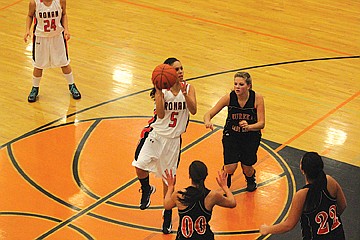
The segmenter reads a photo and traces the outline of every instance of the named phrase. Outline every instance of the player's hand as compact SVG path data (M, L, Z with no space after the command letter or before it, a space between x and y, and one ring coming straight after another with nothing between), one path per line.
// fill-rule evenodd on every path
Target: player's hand
M154 89L155 87L156 92L161 92L163 91L154 84Z
M213 130L214 130L214 127L212 123L210 122L206 122L208 123L204 123L205 127L210 129Z
M269 226L265 225L267 224L263 224L261 225L259 231L260 229L260 233L261 235L265 235L269 234Z
M219 186L223 189L226 187L227 189L227 179L228 175L225 171L221 170L222 171L218 171L218 177L216 177L217 182Z
M164 172L163 178L165 179L168 184L168 186L175 186L176 181L176 177L177 176L173 175L172 169L168 170L167 168Z
M249 126L247 122L248 121L243 120L239 122L239 126L241 127L243 132L248 132L249 130Z
M64 30L64 37L66 41L70 40L70 33L68 31Z
M29 37L30 39L30 33L28 32L26 32L23 39L24 39L24 41L26 44Z
M157 88L157 87L154 83L153 85L155 89L155 96L154 94L155 98L158 97L163 97L163 94L162 89Z
M183 81L181 81L180 84L180 88L182 92L186 97L187 94L187 90L186 92L187 88L188 85L185 80Z

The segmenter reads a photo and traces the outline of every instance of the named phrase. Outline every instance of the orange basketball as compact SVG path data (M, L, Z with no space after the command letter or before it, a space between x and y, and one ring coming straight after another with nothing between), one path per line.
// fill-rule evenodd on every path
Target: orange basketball
M160 89L168 89L172 87L176 82L177 78L177 71L171 66L167 64L161 64L157 66L156 66L152 73L152 81L155 86Z

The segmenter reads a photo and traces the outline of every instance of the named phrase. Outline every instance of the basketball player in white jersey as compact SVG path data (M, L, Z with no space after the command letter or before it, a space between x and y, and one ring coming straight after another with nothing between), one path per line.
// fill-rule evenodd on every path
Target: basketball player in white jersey
M26 20L26 29L24 37L24 41L26 42L30 36L30 29L34 19L33 40L33 48L32 57L34 70L33 71L33 77L32 81L33 85L32 89L28 97L28 102L35 102L39 93L39 87L43 69L61 67L64 76L68 83L70 92L74 99L80 99L81 95L74 83L74 79L70 65L69 66L70 61L67 49L67 42L70 38L70 34L68 28L68 19L66 13L66 0L30 0L29 7L29 11Z
M141 134L141 138L136 149L134 161L132 163L136 170L136 173L141 184L142 195L140 203L140 209L143 210L149 207L150 203L150 195L155 192L155 187L149 184L149 172L153 173L158 177L162 178L162 175L166 169L172 169L173 173L176 174L176 170L180 160L181 134L185 132L188 124L190 113L194 115L197 111L197 107L195 89L192 85L186 83L183 79L183 68L181 62L175 58L168 58L164 63L172 66L176 69L178 76L176 83L169 89L154 89L150 95L155 99L155 112L154 117L150 120L148 125L143 130ZM167 234L171 233L171 225L172 211L167 209L164 213L164 220L162 228L163 233ZM167 183L163 181L163 197L165 197L168 188Z

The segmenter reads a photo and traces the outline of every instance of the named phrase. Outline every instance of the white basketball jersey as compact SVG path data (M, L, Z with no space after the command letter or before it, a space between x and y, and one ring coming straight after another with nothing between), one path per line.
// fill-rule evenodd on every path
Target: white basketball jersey
M64 29L61 23L62 13L62 9L60 4L60 0L53 0L50 6L45 5L42 0L35 0L36 5L35 16L35 25L34 23L35 33L34 31L35 36L44 37L52 37L58 35L62 33Z
M155 122L150 125L158 135L168 138L173 138L178 137L185 132L188 124L189 118L189 111L187 107L185 97L180 89L179 93L175 97L171 91L172 90L163 89L162 91L164 95L165 113L164 119L156 118ZM186 92L188 92L190 85L188 84Z

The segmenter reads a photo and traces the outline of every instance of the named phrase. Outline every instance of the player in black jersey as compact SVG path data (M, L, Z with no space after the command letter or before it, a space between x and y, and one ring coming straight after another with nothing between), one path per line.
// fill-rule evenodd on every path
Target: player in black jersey
M262 235L283 233L288 231L294 228L300 218L303 240L344 240L345 236L342 223L340 216L346 208L347 204L342 188L336 180L330 176L325 174L323 170L324 164L321 156L314 152L307 152L302 158L300 164L300 168L305 177L306 185L295 194L289 214L285 221L271 226L263 225L259 228Z
M189 168L189 174L191 181L191 185L188 187L178 191L174 191L176 176L173 176L172 170L165 170L164 180L168 181L168 189L164 201L164 205L165 209L171 209L176 206L178 208L179 218L179 225L176 239L179 240L185 239L208 240L214 239L214 235L210 228L209 222L211 218L213 207L216 205L228 208L232 208L236 207L236 202L233 195L227 186L227 174L224 172L218 172L218 176L216 179L223 191L213 190L206 189L204 182L208 174L206 165L202 162L197 160L192 162Z
M265 109L263 96L252 90L252 80L250 74L246 72L237 72L234 77L234 89L231 93L224 96L217 102L215 106L204 115L204 121L205 127L213 130L213 125L210 120L221 111L224 107L228 107L228 114L224 128L222 141L223 145L224 163L224 170L229 174L227 184L230 189L231 183L231 178L238 166L240 161L243 173L247 182L247 186L246 190L250 192L255 191L257 187L255 179L255 170L253 166L257 161L257 153L261 138L261 131L265 126Z

